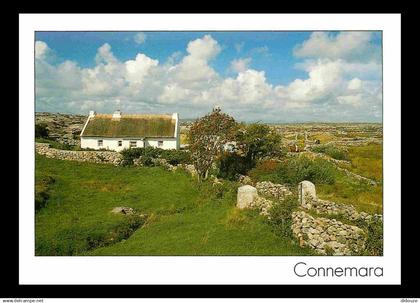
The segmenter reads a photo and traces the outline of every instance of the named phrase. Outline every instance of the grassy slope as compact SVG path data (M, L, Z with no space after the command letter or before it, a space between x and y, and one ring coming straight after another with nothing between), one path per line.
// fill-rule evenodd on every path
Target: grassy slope
M341 166L353 172L366 177L374 179L378 182L378 186L372 186L349 178L341 173L334 185L318 185L317 189L321 198L328 199L339 202L353 204L360 210L370 212L382 213L383 196L382 177L382 145L378 144L372 144L365 146L357 146L349 148L348 153L348 157L352 164Z
M231 191L226 193L222 199L209 196L208 188L199 188L193 179L181 172L167 172L160 168L131 168L56 160L37 155L36 160L36 179L50 175L57 181L49 187L50 197L47 206L36 214L36 255L81 255L85 254L102 255L302 255L309 254L308 250L291 243L289 239L283 239L273 233L270 227L262 218L251 211L238 211L234 206L237 193ZM150 215L148 222L128 239L110 246L88 250L86 239L94 235L108 232L122 223L125 217L109 213L111 209L117 206L126 206L135 208Z
M342 166L356 173L369 178L374 178L379 184L375 186L370 185L365 182L354 179L349 177L344 173L336 169L334 171L334 176L335 182L332 184L323 184L315 182L317 194L321 199L323 199L345 204L351 204L355 206L357 210L372 213L382 213L383 198L382 193L383 189L382 184L382 146L377 144L374 144L366 146L354 147L349 148L348 157L352 164ZM251 176L254 180L259 181L267 180L276 183L282 183L276 174L275 164L273 167L260 168L256 173L251 172Z

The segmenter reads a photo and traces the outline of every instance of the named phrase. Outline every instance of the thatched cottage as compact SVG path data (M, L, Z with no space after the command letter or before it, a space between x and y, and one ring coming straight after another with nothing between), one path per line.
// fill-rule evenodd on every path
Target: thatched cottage
M164 149L179 149L179 117L178 113L168 114L122 114L121 111L115 111L114 114L98 114L91 110L80 135L82 148L103 149L107 149L119 151L128 148L153 146Z

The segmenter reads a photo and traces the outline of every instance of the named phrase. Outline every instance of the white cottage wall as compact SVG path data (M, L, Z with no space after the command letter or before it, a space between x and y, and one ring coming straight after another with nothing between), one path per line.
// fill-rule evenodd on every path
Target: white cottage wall
M91 137L81 137L81 148L89 148L98 150L101 149L108 149L118 151L125 149L130 148L130 141L137 141L136 147L145 147L149 146L154 147L158 147L164 149L177 149L178 144L178 140L175 138L162 138L144 139L144 143L142 139L127 139ZM103 143L102 146L98 146L98 140L102 140ZM118 146L118 141L122 140L122 146ZM159 141L162 141L162 145L159 147Z
M98 150L101 149L108 149L118 151L129 148L130 146L130 141L135 141L137 142L136 147L144 147L143 143L144 144L142 139L132 139L114 138L86 137L82 137L81 140L81 148L89 148ZM102 146L98 146L98 140L103 140L103 142ZM122 141L122 146L118 146L118 141Z

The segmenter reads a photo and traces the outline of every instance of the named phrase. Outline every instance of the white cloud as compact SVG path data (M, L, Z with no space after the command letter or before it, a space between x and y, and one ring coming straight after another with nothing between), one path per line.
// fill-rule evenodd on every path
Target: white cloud
M210 35L205 35L204 37L195 40L188 43L187 49L188 55L183 58L180 63L169 68L168 71L172 80L190 88L195 87L197 88L205 86L216 80L218 76L214 69L208 65L209 61L215 57L219 53L221 49L217 41L213 39Z
M154 60L144 55L145 54L137 54L137 55L135 60L129 60L125 62L127 73L126 79L127 77L127 79L130 83L139 84L141 83L143 79L148 73L151 68L158 65L159 61L158 60Z
M145 42L147 38L147 35L145 33L141 32L134 34L134 39L135 43L140 44L146 43Z
M95 59L96 63L105 63L105 64L109 63L113 63L117 62L117 60L114 56L111 50L111 46L107 43L104 43L98 50Z
M374 46L370 43L372 36L372 32L356 32L341 32L335 35L324 32L313 32L308 40L297 46L294 51L294 54L299 57L327 58L332 59L345 59L349 60L358 59L369 59L378 55L379 48Z
M124 111L141 112L181 112L181 117L196 117L209 111L214 104L220 104L224 110L234 115L237 119L287 121L294 119L299 120L336 121L341 119L362 121L380 117L382 96L381 77L381 65L374 61L364 62L322 57L306 60L296 66L306 72L307 76L292 81L284 85L274 85L269 82L264 71L249 68L251 58L241 58L233 60L230 64L230 69L238 73L233 77L222 78L209 64L221 51L220 44L209 35L188 42L185 55L180 51L175 52L164 63L139 52L134 59L121 61L113 54L111 46L106 43L97 50L95 67L83 68L75 62L65 61L59 64L53 64L48 60L52 50L42 41L36 44L36 101L37 110L45 110L71 112L86 112L91 109L109 113L118 108ZM266 52L269 48L263 48L262 53Z
M247 70L250 63L251 63L252 59L250 58L238 58L240 59L235 59L231 61L230 70L231 70L235 72L243 72Z
M48 54L49 54L51 50L45 42L41 41L36 41L35 44L35 58L38 59L45 59Z
M347 88L350 90L356 90L356 91L361 89L362 87L362 81L358 78L353 78L353 79L349 81Z
M307 67L309 78L304 80L298 79L294 80L286 89L289 97L292 102L299 102L306 103L310 101L318 99L330 92L338 88L342 83L342 76L343 70L339 61L330 61L324 62L320 60L315 64Z
M210 35L206 35L202 38L200 38L195 40L188 43L187 50L191 57L193 57L197 59L198 60L203 60L208 61L215 57L220 51L221 49L217 41L213 39Z
M360 94L356 94L358 95L350 95L342 96L338 96L337 99L339 103L344 105L359 106L362 104L362 95Z

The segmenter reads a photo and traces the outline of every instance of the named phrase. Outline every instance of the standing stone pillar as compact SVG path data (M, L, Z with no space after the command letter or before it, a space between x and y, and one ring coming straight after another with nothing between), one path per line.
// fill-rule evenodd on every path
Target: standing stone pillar
M237 207L241 209L246 208L251 206L254 201L258 196L257 189L254 187L249 185L245 185L238 188L237 201Z
M312 203L316 201L317 201L316 195L316 191L315 186L312 182L308 181L304 181L300 182L298 186L298 190L299 202L301 206L308 209L312 208Z

